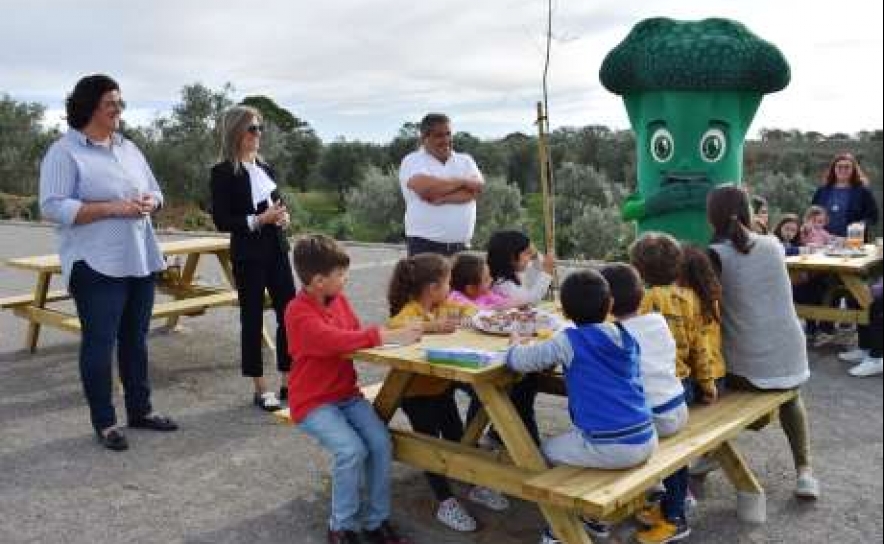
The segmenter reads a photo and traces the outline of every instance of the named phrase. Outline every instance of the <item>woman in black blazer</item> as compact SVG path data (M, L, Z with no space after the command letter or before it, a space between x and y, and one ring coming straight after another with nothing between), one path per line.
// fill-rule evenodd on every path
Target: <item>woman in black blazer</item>
M281 407L280 400L287 398L287 376L291 366L283 324L285 307L295 294L295 285L288 257L289 248L284 229L288 225L289 217L275 184L273 169L260 158L258 150L263 129L261 115L256 109L245 106L235 106L226 112L222 120L222 138L221 161L211 169L212 216L218 230L231 233L230 251L240 308L242 374L254 380L254 404L266 410L273 411ZM280 374L280 398L268 388L263 376L262 339L265 287L269 292L277 320L276 343L277 368Z

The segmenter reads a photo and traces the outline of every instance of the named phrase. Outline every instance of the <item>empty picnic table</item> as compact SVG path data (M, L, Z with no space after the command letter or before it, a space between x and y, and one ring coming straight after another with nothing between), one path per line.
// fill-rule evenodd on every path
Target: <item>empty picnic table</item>
M158 275L157 288L163 293L171 296L172 300L154 303L152 319L166 319L168 328L174 328L181 316L198 315L213 307L237 304L237 297L233 280L229 251L229 242L227 238L203 237L161 242L159 245L164 257L184 258L183 266L171 266ZM18 316L28 321L28 330L25 347L32 352L36 351L42 325L76 333L80 333L80 323L76 315L49 307L50 303L70 299L70 294L63 290L49 291L52 277L61 274L61 264L57 254L12 258L5 261L6 266L35 273L36 283L32 293L0 298L0 308L10 309ZM227 281L227 286L214 286L200 285L194 281L197 268L202 257L208 255L215 256ZM270 347L274 346L265 330L263 342Z

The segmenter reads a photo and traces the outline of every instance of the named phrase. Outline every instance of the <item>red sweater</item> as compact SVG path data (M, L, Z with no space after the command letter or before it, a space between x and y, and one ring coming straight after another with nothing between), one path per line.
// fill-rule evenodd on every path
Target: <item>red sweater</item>
M294 362L289 377L289 402L292 419L299 423L314 409L326 404L339 402L362 395L357 385L355 368L349 356L356 350L380 345L380 334L377 327L362 329L359 321L346 297L341 293L327 306L322 305L303 290L288 304L285 315L285 326L290 354Z

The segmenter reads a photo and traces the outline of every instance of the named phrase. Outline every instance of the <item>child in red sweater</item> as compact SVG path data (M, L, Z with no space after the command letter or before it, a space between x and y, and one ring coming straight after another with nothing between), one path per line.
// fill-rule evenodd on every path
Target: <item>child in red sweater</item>
M310 235L297 240L293 250L294 266L303 288L286 308L285 325L290 354L296 362L289 376L289 402L292 417L298 428L313 437L334 456L332 480L332 510L329 524L328 543L333 544L353 544L366 541L372 544L409 544L390 524L390 473L392 449L389 433L369 402L363 398L357 385L355 368L349 355L358 350L392 342L406 344L419 340L420 332L415 326L394 331L373 327L363 328L343 292L350 258L335 241L323 235ZM366 484L365 500L360 499L360 480ZM363 528L363 541L357 534Z

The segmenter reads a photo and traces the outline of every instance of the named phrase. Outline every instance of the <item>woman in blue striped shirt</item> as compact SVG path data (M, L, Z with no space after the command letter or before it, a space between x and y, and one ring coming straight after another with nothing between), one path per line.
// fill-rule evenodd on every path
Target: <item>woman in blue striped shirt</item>
M117 132L124 103L121 99L119 85L107 75L91 75L80 79L66 101L68 131L51 146L43 160L40 171L40 204L42 216L58 224L59 253L65 282L75 302L82 332L79 360L80 372L94 428L100 442L109 449L119 451L128 449L128 442L118 427L112 399L112 358L116 347L129 427L166 431L177 430L174 421L153 411L151 406L146 338L154 301L154 273L163 269L164 263L149 215L162 205L163 196L146 160L136 146Z

